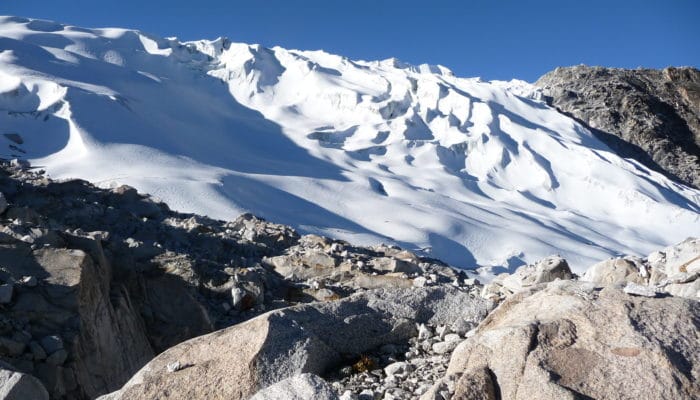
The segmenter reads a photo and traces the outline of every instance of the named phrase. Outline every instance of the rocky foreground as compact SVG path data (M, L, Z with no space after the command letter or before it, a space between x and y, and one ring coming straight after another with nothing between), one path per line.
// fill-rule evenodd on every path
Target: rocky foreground
M180 399L491 399L634 398L689 399L700 397L700 330L700 240L690 239L644 258L626 257L602 261L577 278L563 259L553 256L499 277L485 286L461 271L401 249L382 245L366 248L313 235L300 236L290 228L244 215L230 223L172 211L165 205L125 187L104 191L82 181L53 182L19 162L2 162L0 178L0 399L136 399L157 398Z

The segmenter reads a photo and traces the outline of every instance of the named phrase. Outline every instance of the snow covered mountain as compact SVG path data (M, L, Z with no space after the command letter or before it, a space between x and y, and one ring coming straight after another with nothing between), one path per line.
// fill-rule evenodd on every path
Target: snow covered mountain
M244 210L303 231L346 239L358 244L393 243L436 256L457 266L514 266L555 253L563 255L579 272L593 262L614 254L643 254L700 233L700 192L673 182L639 164L619 157L581 126L540 101L538 91L525 82L490 82L456 77L444 66L408 66L396 60L356 61L319 51L301 51L234 43L224 39L184 43L123 29L86 29L45 21L3 16L0 20L0 134L0 157L28 159L55 178L79 177L106 187L127 184L163 199L174 209L230 220Z

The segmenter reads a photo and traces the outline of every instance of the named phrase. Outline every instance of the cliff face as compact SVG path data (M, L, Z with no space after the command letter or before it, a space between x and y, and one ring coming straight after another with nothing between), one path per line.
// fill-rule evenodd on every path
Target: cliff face
M541 77L535 84L543 90L551 105L584 123L602 140L623 157L635 159L647 166L690 186L700 187L700 70L691 67L674 68L670 67L663 70L641 69L631 70L582 66L555 69Z

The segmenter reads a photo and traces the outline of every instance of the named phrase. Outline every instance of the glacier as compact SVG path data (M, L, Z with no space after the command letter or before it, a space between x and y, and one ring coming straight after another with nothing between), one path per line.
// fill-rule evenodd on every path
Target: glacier
M479 268L485 278L552 254L561 254L578 273L599 259L622 254L642 255L700 233L700 192L672 181L634 161L620 158L578 123L546 105L537 89L524 81L489 81L457 77L446 66L408 65L396 60L358 61L320 51L302 51L232 42L224 38L187 42L119 28L87 29L48 21L15 17L0 17L0 134L0 158L24 158L56 179L82 178L105 188L127 184L159 198L178 211L204 214L217 219L231 219L246 211L276 222L290 225L304 233L316 233L364 245L391 243L463 268Z

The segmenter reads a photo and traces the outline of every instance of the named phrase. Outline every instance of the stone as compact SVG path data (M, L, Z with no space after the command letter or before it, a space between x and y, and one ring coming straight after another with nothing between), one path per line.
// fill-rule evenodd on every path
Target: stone
M35 360L42 360L46 359L47 355L45 351L41 345L37 342L36 341L32 341L28 344Z
M0 215L4 213L8 207L8 203L5 196L1 191L0 194Z
M623 291L628 294L633 295L649 297L657 297L657 291L653 288L644 285L640 285L632 282L628 282L626 286L624 287Z
M438 342L433 344L432 347L432 351L437 354L444 354L448 353L452 351L456 348L459 343L459 341L453 341L449 342Z
M40 339L40 343L43 348L47 354L51 354L55 352L64 348L63 340L57 335L50 335L44 337Z
M5 355L12 357L17 357L23 353L26 346L24 343L11 339L4 337L0 337L0 352Z
M14 291L13 285L14 284L10 283L8 284L4 284L0 285L0 304L7 304L11 302L12 300L13 295Z
M182 367L179 361L175 361L167 364L166 367L167 372L172 373L180 370Z
M375 399L375 395L373 390L371 389L365 389L360 392L358 396L358 400L373 400Z
M31 288L35 287L38 285L38 281L36 277L34 276L25 276L19 281L25 286Z
M233 287L231 290L232 304L234 308L241 309L243 306L243 300L247 294L247 292L243 289L239 287Z
M418 339L420 340L424 340L429 338L433 335L430 329L424 324L420 324L417 326L418 332Z
M566 260L558 256L551 256L540 260L532 264L520 267L512 274L503 274L499 275L490 283L484 286L482 290L482 296L486 298L492 298L496 299L506 297L527 287L556 280L566 280L574 278Z
M396 362L386 366L384 369L385 374L389 376L394 375L401 375L405 374L409 372L413 369L412 365L406 362Z
M339 398L331 386L322 378L314 374L306 373L290 377L259 391L249 399L252 400L305 400L309 399L322 400L338 400Z
M626 295L622 290L611 287L597 288L586 282L558 281L524 290L508 298L479 325L475 334L460 344L453 353L446 377L460 376L455 393L488 392L492 385L498 398L508 399L523 398L552 399L597 398L644 398L665 399L698 398L700 394L700 353L696 350L700 337L695 321L700 317L700 302L676 297L652 298Z
M47 356L46 362L52 365L54 365L59 366L64 364L68 356L67 350L63 349L59 349Z
M3 368L0 368L0 399L7 400L49 400L49 395L46 389L38 379L31 375Z

